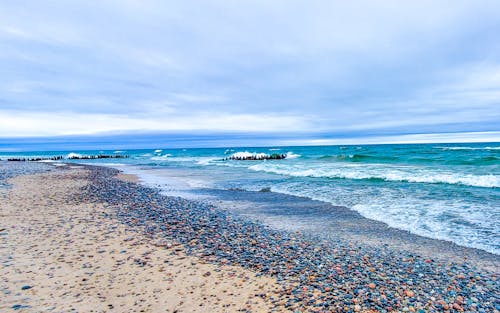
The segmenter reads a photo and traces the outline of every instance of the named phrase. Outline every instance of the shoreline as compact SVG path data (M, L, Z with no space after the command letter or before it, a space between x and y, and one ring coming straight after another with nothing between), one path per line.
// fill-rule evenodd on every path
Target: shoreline
M376 247L383 247L387 245L392 249L405 250L429 258L438 259L442 261L467 262L485 270L498 272L500 268L500 256L478 248L462 246L451 241L423 236L409 231L391 227L383 222L364 217L358 212L348 207L338 206L319 200L271 191L262 192L243 190L227 190L203 188L173 193L177 196L185 198L187 194L196 196L189 200L206 202L220 209L229 211L257 221L273 228L277 228L285 231L294 232L288 225L295 224L302 224L296 229L301 233L328 239L349 241L358 244ZM143 181L137 171L128 172L126 168L120 167L109 167L120 171L119 178L148 187L150 185ZM297 212L306 209L310 216L313 211L314 219L309 219L307 225L296 218L290 219L290 211ZM159 191L168 196L168 192ZM331 229L336 233L328 233Z
M493 271L500 269L500 256L478 248L462 246L451 241L422 236L406 230L394 228L382 222L364 217L356 211L347 207L336 206L326 202L309 198L273 192L265 192L236 190L210 190L209 194L216 194L223 197L208 202L220 208L232 206L233 208L228 210L254 219L271 227L291 231L288 227L282 225L294 222L300 223L295 219L288 219L287 212L290 208L307 208L308 212L315 211L314 220L310 219L307 224L303 222L297 231L316 237L324 238L328 240L342 240L359 245L364 245L379 248L389 247L396 250L403 250L414 253L427 258L438 259L442 261L451 260L455 262L468 262L482 269ZM263 204L257 204L250 199L263 198ZM234 201L234 195L228 196L226 195L238 193L238 200ZM272 211L269 217L259 213ZM228 198L232 200L224 200Z
M244 271L254 272L257 278L269 279L277 283L272 289L273 293L253 291L253 298L276 311L339 312L350 311L359 312L416 311L496 311L500 305L498 297L500 288L497 279L498 274L483 270L479 271L468 262L456 263L424 258L416 254L386 246L380 247L365 246L343 240L333 239L325 240L273 229L212 206L180 198L163 196L156 190L131 182L132 176L121 176L127 180L118 180L118 170L103 167L69 164L69 166L52 167L56 173L75 170L79 167L87 172L86 183L71 199L73 205L84 203L95 205L101 205L106 214L103 218L113 223L109 234L114 234L116 228L124 229L134 236L144 236L145 243L152 243L155 252L175 247L179 244L185 248L188 258L196 258L195 265L201 262L213 266L234 266ZM230 281L232 276L227 276L222 281ZM70 181L81 179L77 174ZM87 244L96 245L91 239Z
M474 310L490 306L492 312L497 304L495 296L498 292L497 272L479 271L467 262L459 263L422 258L414 253L390 248L372 248L342 241L320 240L299 234L276 230L209 205L188 200L160 195L158 190L106 178L119 172L112 169L96 168L89 192L108 199L109 194L99 195L99 190L114 189L118 194L116 199L111 201L111 205L121 204L124 198L127 206L118 206L118 215L126 225L143 225L152 236L175 240L185 244L189 254L196 255L211 262L235 264L275 277L284 289L285 307L293 310L322 311L358 311L374 309L382 312L394 310L410 311L415 310L439 311L451 308ZM153 205L141 208L145 200ZM162 222L169 221L169 227ZM167 210L164 203L170 206Z

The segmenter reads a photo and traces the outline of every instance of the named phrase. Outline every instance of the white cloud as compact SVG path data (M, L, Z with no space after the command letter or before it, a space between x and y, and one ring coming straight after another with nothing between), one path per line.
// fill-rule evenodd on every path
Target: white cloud
M160 116L151 116L147 119L130 117L123 115L86 114L78 113L66 113L62 114L46 113L30 113L20 114L16 112L0 111L0 133L4 137L39 136L81 134L89 134L102 132L123 131L237 131L243 129L250 132L286 132L296 128L310 128L310 122L300 117L281 115L258 115L246 114L240 115L213 113L199 113L188 116L164 114Z
M421 1L403 4L398 1L359 1L353 2L303 1L161 1L102 1L96 4L85 1L53 1L46 3L20 0L0 4L0 130L0 136L74 133L138 129L161 130L217 129L247 131L287 130L300 132L373 131L388 129L395 132L417 132L430 125L438 132L443 125L456 125L453 131L499 129L500 72L499 5L497 1Z
M330 139L293 140L287 140L282 143L285 145L342 145L365 144L400 144L433 143L461 143L484 142L500 142L500 132L463 132L461 133L425 133L387 136L357 137Z

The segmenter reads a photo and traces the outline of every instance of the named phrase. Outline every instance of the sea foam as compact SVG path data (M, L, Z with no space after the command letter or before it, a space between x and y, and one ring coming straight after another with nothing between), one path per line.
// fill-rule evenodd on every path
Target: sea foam
M303 164L290 166L286 164L259 163L248 168L252 170L296 177L335 178L343 179L395 181L415 183L435 183L465 185L479 187L500 187L500 176L491 174L485 175L478 175L452 172L448 171L435 171L407 166L396 167L392 166L357 164L336 165L335 167L322 165L312 166Z
M150 160L157 161L164 161L168 159L168 158L172 156L171 154L167 154L163 155L160 155L151 157Z
M291 151L289 152L287 152L286 155L286 159L293 159L300 158L301 156L300 154L296 154Z
M441 146L437 146L439 147L435 147L435 148L443 150L454 150L458 151L465 150L500 150L500 147L497 146L495 147L486 146L488 147L475 147L461 146L451 147Z
M69 153L66 157L67 159L76 158L81 158L82 156L83 155L76 153L73 152Z

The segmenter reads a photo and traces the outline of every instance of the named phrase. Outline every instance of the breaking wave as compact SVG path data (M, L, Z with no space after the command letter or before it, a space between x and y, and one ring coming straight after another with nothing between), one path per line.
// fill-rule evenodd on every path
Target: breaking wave
M381 166L370 166L366 165L360 166L348 165L335 167L327 166L306 166L302 165L296 166L289 166L282 164L261 163L248 167L252 170L296 177L332 178L345 179L368 180L394 181L416 183L452 184L479 187L496 188L500 187L500 176L491 174L487 175L478 175L452 172L448 171L435 172L429 169L424 169L406 166L407 167Z
M66 159L76 158L80 158L84 156L83 155L76 153L73 152L69 153L66 157Z
M300 158L301 156L300 154L296 154L291 151L289 152L287 152L286 155L286 159L293 159Z
M435 148L443 150L455 150L459 151L466 150L500 150L500 146L492 147L472 147L464 146L462 147L458 146L454 147L438 146L439 147L435 147Z
M150 158L150 160L157 161L164 161L168 159L168 158L172 156L171 154L164 154L166 155L161 155L155 156Z

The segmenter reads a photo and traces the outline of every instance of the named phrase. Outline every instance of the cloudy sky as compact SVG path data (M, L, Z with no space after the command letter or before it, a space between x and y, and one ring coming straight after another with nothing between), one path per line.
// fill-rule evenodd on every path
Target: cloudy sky
M0 137L27 136L46 136L118 132L232 133L283 134L313 134L320 140L352 135L357 137L468 132L479 132L499 139L500 123L500 2L494 1L316 1L151 1L147 0L127 1L37 1L5 0L0 3Z

